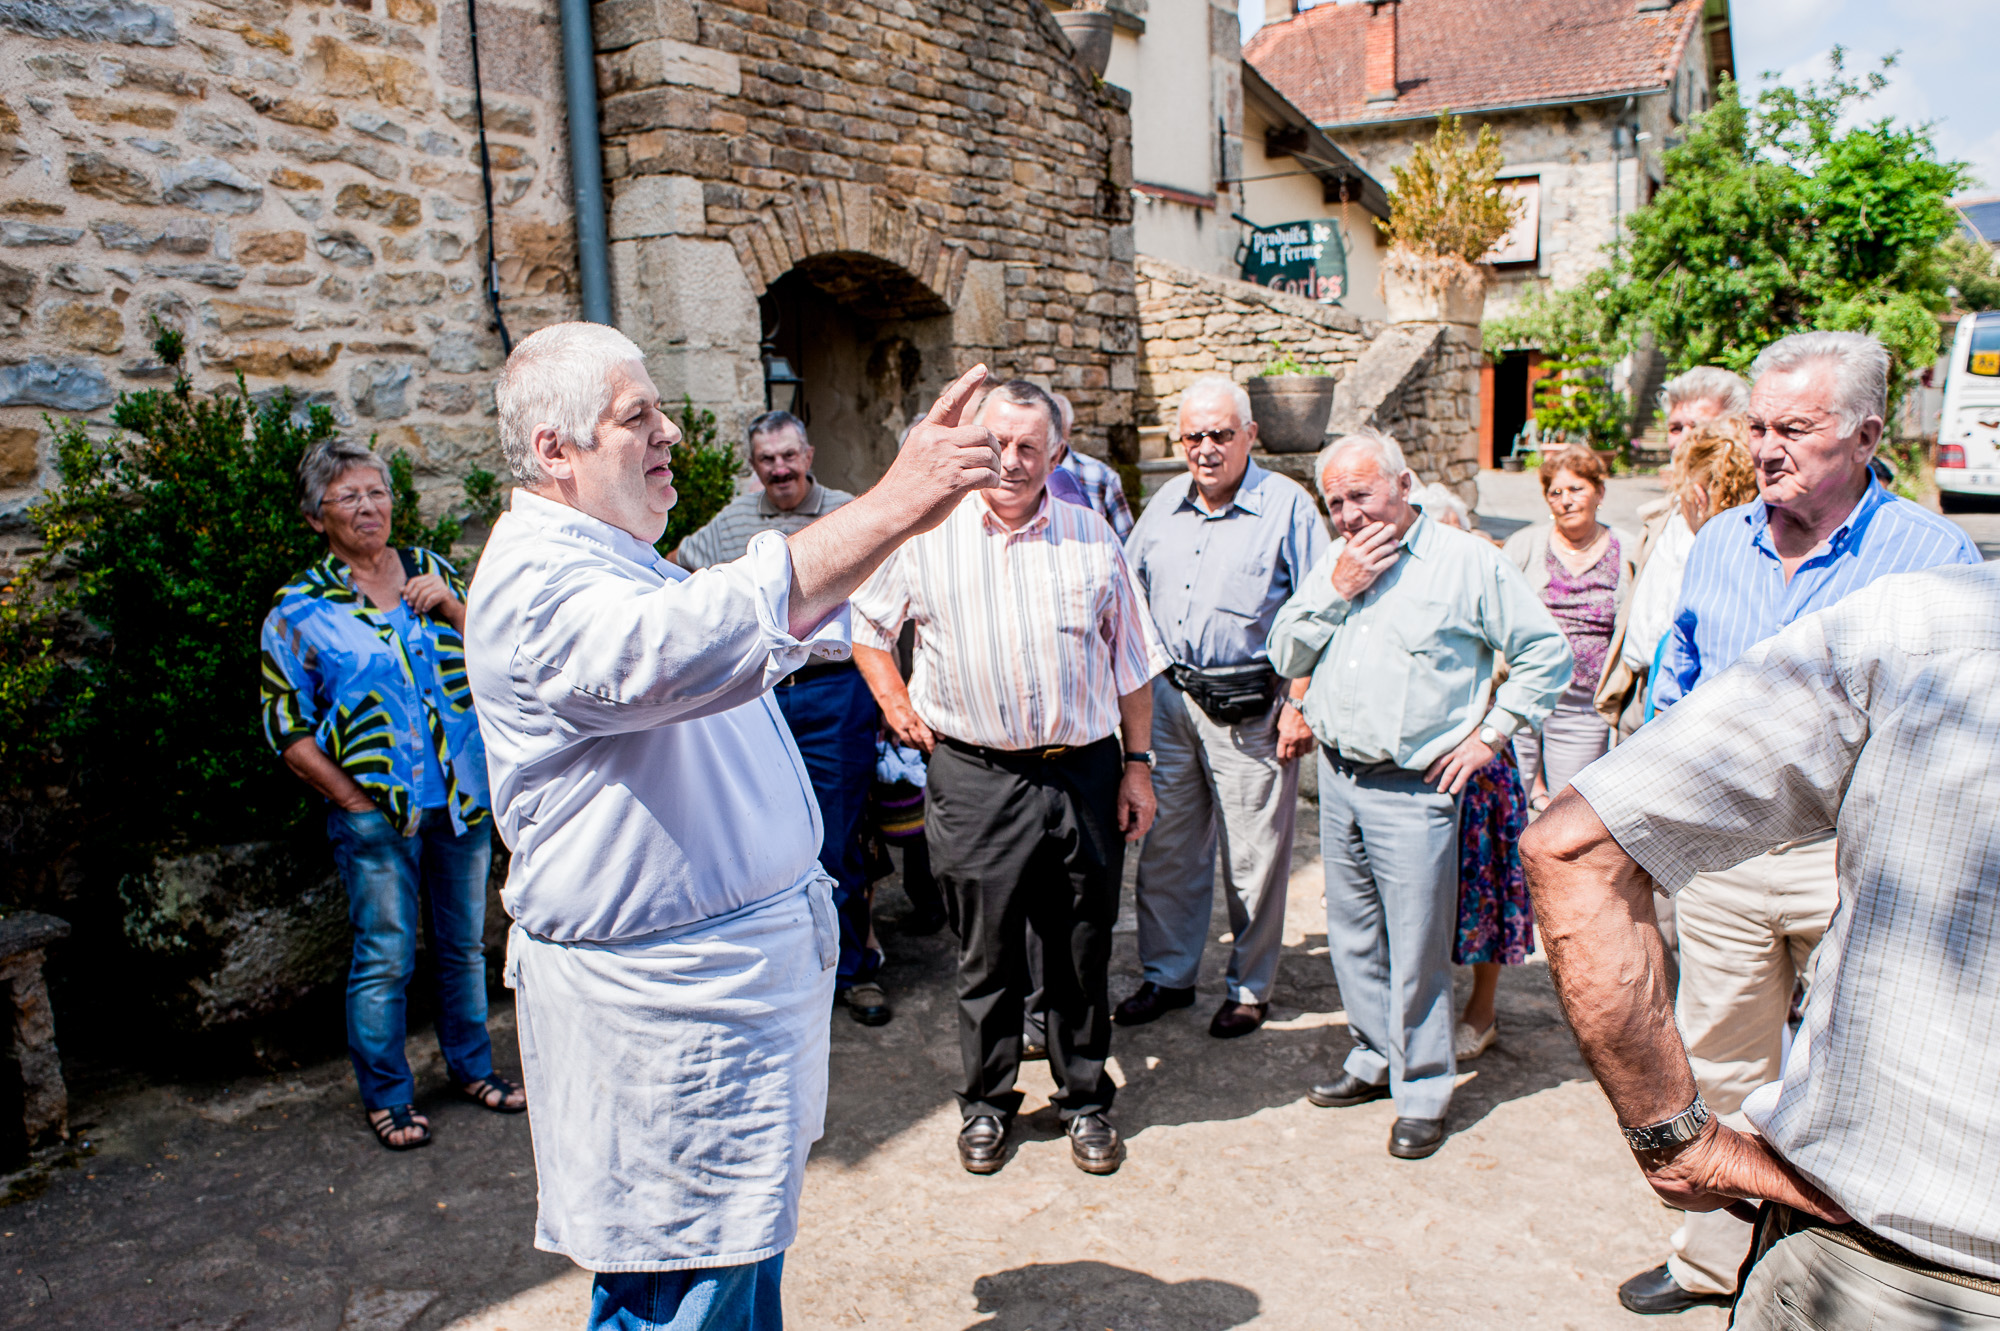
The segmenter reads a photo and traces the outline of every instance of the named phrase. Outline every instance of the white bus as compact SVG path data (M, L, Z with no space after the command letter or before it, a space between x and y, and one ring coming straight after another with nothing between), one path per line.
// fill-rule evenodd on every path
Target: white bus
M1935 475L1941 506L1947 512L1963 510L1980 498L2000 499L2000 311L1966 315L1959 322L1948 359L1935 462Z

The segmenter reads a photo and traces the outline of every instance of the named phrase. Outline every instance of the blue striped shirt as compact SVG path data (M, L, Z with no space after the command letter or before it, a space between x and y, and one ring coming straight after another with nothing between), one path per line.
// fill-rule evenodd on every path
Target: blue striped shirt
M1886 576L1945 565L1982 563L1978 548L1958 526L1912 502L1893 496L1871 477L1868 488L1844 523L1786 580L1770 531L1767 508L1761 499L1717 515L1700 529L1688 560L1654 699L1661 708L1686 695L1703 678L1724 671L1748 650L1805 615L1831 607L1852 592Z

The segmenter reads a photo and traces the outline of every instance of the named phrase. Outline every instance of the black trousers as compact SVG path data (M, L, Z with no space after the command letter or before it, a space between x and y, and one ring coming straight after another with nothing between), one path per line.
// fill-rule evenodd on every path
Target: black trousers
M1123 766L1118 740L1109 737L1047 759L1034 752L1000 754L941 743L933 755L928 778L925 828L934 870L960 941L958 983L963 1081L958 1094L964 1116L1013 1115L1023 1099L1015 1086L1020 1060L1024 1005L1033 986L1025 941L1029 925L1042 940L1049 1060L1058 1089L1054 1102L1064 1119L1110 1108L1115 1089L1105 1069L1111 1037L1108 967L1125 851L1115 808Z

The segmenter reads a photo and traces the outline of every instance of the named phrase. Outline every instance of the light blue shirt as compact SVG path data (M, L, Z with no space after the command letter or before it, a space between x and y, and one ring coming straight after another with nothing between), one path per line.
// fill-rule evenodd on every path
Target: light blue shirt
M1885 576L1946 565L1982 563L1978 548L1957 525L1909 501L1892 495L1871 478L1867 490L1843 524L1786 579L1770 533L1768 511L1762 499L1727 511L1703 525L1690 552L1653 701L1662 708L1684 696L1702 679L1725 670L1749 649L1805 615L1832 606L1852 592Z
M1420 772L1463 740L1483 720L1504 736L1544 721L1573 677L1572 652L1559 627L1518 568L1490 543L1420 516L1404 536L1402 557L1353 602L1333 588L1332 571L1346 540L1335 540L1306 577L1302 590L1279 610L1269 638L1269 658L1278 673L1293 678L1311 675L1302 713L1317 738L1355 764L1390 762ZM1511 670L1496 694L1492 685L1496 654L1505 655Z
M1177 663L1201 668L1243 665L1265 657L1270 630L1280 608L1292 597L1329 544L1326 526L1310 496L1299 484L1250 462L1232 501L1219 512L1208 512L1186 473L1168 481L1148 505L1126 543L1128 558L1144 591L1163 645Z

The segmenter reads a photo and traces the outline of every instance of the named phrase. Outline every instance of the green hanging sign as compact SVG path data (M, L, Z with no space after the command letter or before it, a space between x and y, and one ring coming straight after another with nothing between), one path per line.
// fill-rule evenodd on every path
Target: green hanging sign
M1332 219L1310 219L1259 228L1240 216L1235 216L1249 229L1237 253L1243 280L1304 297L1319 303L1340 304L1347 291L1347 245Z

